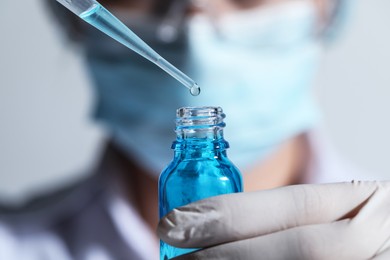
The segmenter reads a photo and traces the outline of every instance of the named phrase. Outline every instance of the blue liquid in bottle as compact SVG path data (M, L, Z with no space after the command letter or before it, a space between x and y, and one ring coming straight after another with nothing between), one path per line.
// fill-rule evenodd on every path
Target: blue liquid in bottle
M221 108L215 107L192 107L188 108L182 108L177 111L176 128L177 138L172 147L174 150L174 159L160 175L159 184L159 214L160 218L164 216L173 209L201 199L222 194L233 193L242 191L242 179L239 171L227 157L226 150L229 146L223 137L223 129L226 124L222 121L225 117ZM184 249L171 246L160 240L160 259L164 260L168 259L197 250L198 249Z

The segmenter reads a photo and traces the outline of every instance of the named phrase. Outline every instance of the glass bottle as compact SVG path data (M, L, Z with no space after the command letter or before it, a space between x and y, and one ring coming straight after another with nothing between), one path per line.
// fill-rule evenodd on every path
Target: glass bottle
M177 110L176 129L177 137L172 146L174 150L174 156L173 160L160 175L159 182L159 215L160 219L173 209L201 199L222 194L238 192L242 192L242 179L239 171L227 157L226 150L229 146L228 142L224 140L223 133L225 115L220 107L185 107ZM166 260L195 250L193 249L184 249L173 247L160 240L160 260Z

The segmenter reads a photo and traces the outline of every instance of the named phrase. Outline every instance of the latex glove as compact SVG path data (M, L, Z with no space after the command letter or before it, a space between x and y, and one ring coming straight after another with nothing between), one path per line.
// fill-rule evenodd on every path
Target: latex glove
M174 246L188 248L206 248L194 253L178 257L177 259L330 259L381 259L390 259L389 245L386 243L390 236L390 182L354 182L347 183L316 185L299 185L258 192L230 194L211 198L193 203L174 210L159 222L158 233L161 239Z

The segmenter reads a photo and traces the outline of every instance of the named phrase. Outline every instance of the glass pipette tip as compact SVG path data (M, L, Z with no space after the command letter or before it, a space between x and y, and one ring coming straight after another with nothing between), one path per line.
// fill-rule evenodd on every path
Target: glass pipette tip
M132 31L98 2L94 0L57 0L57 1L88 23L119 42L160 67L162 69L181 83L190 91L191 95L196 96L200 94L201 90L197 83L162 57L149 46Z

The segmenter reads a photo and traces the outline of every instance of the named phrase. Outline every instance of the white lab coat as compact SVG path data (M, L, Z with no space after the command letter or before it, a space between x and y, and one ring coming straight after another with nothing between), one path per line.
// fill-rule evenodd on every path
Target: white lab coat
M141 219L131 205L124 200L118 191L118 186L104 174L95 174L70 189L48 195L49 202L36 202L17 213L0 214L0 260L105 260L158 259L158 247L157 241L152 232ZM320 183L342 181L348 181L361 178L362 174L358 176L350 174L353 170L340 161L323 139L318 131L312 131L308 136L312 157L305 176L308 183Z

